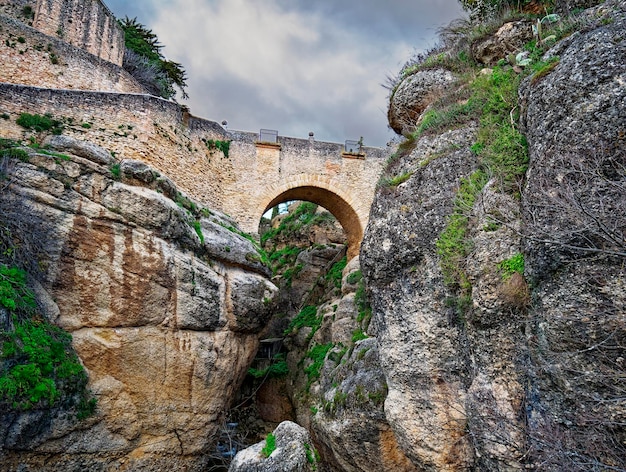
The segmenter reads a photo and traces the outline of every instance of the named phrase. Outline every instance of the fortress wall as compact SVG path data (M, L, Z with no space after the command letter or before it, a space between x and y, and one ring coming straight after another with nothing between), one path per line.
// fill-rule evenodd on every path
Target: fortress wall
M64 135L91 142L111 151L119 159L130 158L148 163L170 178L183 190L207 205L218 209L222 208L222 199L219 194L221 177L214 175L219 162L214 159L212 166L209 151L202 139L220 139L225 131L217 124L203 119L201 124L195 123L193 131L185 123L189 121L179 104L148 95L124 94L47 89L9 84L0 84L0 115L7 114L9 119L0 119L0 136L27 141L33 132L25 130L15 123L21 113L49 114L65 123ZM35 139L42 139L43 135L35 135Z
M130 74L120 67L53 37L48 36L35 29L6 16L0 16L0 61L3 65L0 69L0 81L4 82L45 87L137 93L143 93L143 88Z
M125 49L123 31L110 11L100 0L37 0L33 25L37 29L50 36L56 37L114 64L121 66Z

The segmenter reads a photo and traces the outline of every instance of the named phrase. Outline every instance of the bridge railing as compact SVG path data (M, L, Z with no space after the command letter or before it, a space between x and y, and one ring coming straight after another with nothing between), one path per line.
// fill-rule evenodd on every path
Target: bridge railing
M259 141L262 142L277 143L278 131L276 130L264 129L260 129L259 136Z

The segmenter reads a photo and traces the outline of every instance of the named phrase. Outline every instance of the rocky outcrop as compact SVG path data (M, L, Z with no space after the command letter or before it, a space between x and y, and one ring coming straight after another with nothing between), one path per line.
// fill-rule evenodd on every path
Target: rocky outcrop
M444 69L421 70L403 79L392 94L388 112L388 119L390 127L398 134L406 134L413 131L418 118L428 105L440 97L444 90L455 81L454 75L449 71Z
M479 62L486 65L495 65L500 59L504 59L510 55L521 51L524 47L533 37L532 26L531 21L523 21L508 22L503 25L493 34L481 40L475 41L472 45L472 56Z
M529 147L530 163L520 201L513 192L503 192L499 181L490 179L474 199L460 208L454 198L461 185L479 166L470 148L477 138L473 124L433 136L420 136L413 151L397 157L386 171L388 175L411 175L401 185L379 187L361 250L361 263L375 314L369 332L378 339L380 360L388 387L384 413L399 445L418 470L469 470L496 471L541 468L545 470L603 470L624 468L624 434L623 367L625 331L624 264L626 143L622 127L626 111L624 55L624 2L610 1L587 13L580 31L558 43L544 58L548 66L524 80L521 89L522 121ZM465 275L464 291L444 281L437 241L453 211L461 208L467 220L468 255L456 261ZM501 276L499 263L521 253L526 259L526 271L508 278Z
M202 470L213 450L217 429L258 347L257 333L266 321L277 288L266 278L266 271L251 241L221 226L235 226L232 221L199 206L178 192L172 182L144 164L127 160L117 165L105 150L84 143L56 136L41 150L25 148L29 159L11 161L5 170L9 184L3 191L2 200L5 216L41 229L46 238L42 286L57 305L49 312L54 322L73 334L73 345L89 375L89 386L98 400L96 415L80 423L56 416L39 422L36 415L25 416L0 429L0 455L7 470L37 470L101 470L107 468L134 470Z
M273 433L275 448L268 448L267 441L263 441L237 453L229 468L229 472L289 472L294 471L311 472L317 470L317 460L312 442L307 430L293 422L285 421L280 424ZM261 453L265 448L267 456Z
M419 141L415 150L407 157L394 163L396 167L417 169L410 179L396 188L379 192L373 206L369 224L361 251L363 271L371 296L374 315L371 330L378 340L382 367L387 381L388 393L384 411L401 447L419 470L461 470L471 465L471 448L465 435L467 416L465 409L467 364L464 354L465 342L463 331L456 321L453 310L447 307L446 300L453 295L444 287L435 246L436 237L444 228L460 179L469 175L475 163L469 148L475 138L475 128L469 127ZM443 154L426 166L418 166L430 152ZM456 143L461 149L452 150L448 143Z
M385 416L383 406L387 393L387 384L381 369L378 345L375 338L370 338L364 332L369 322L360 273L360 266L358 257L351 260L343 271L342 290L319 305L317 312L320 325L318 329L305 326L294 332L284 341L289 348L287 359L290 372L287 385L288 391L295 408L297 421L308 429L328 471L360 471L383 470L411 471L415 469L400 448Z
M613 18L594 30L573 35L549 54L559 56L558 64L547 77L526 79L521 89L525 109L524 124L529 143L530 164L523 201L526 240L527 268L533 287L533 324L527 327L532 364L529 398L529 440L538 460L552 470L593 470L626 468L626 412L624 366L626 335L625 244L626 226L626 65L623 60L626 55L626 5L622 2L607 2L594 10L594 16Z

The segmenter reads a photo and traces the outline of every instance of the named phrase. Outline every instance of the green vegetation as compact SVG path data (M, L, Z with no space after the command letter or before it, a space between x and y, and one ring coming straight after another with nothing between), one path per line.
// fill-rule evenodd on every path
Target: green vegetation
M267 437L266 438L266 443L262 450L261 451L261 455L266 458L270 456L276 449L276 439L273 433L269 433Z
M33 8L29 5L27 5L23 7L21 12L23 17L27 18L28 19L33 19L34 17L34 12Z
M199 220L195 220L192 224L195 231L198 236L201 243L202 244L204 244L204 237L201 226L201 222ZM227 252L231 251L229 247Z
M304 250L303 248L290 246L286 246L282 249L276 250L269 255L269 261L271 262L272 268L274 274L278 273L280 270L287 266L295 264L298 254Z
M86 390L87 376L75 353L71 347L71 336L57 327L49 323L38 314L34 295L27 287L26 273L20 269L0 264L0 308L7 310L13 320L11 329L0 330L0 339L2 346L0 369L0 403L14 410L29 410L35 408L49 408L62 402L64 406L75 409L79 420L88 416L95 410L95 399L90 399Z
M24 113L22 113L16 121L16 123L24 128L38 132L46 131L50 131L54 134L62 134L63 124L58 120L53 119L50 114L43 115Z
M343 270L347 264L347 257L345 256L333 265L328 272L326 276L326 279L333 284L335 288L339 289L341 288L342 274Z
M367 339L369 336L364 333L361 329L358 329L353 332L352 337L351 339L353 343L357 343L355 342L365 339Z
M317 307L311 305L307 305L301 309L301 311L293 318L285 331L286 336L294 330L298 330L303 327L311 327L314 334L317 331L321 325L322 321L322 316L317 314Z
M0 149L0 158L18 159L23 162L28 162L30 158L28 153L22 149L17 148L13 147L8 147L10 148Z
M513 274L518 273L523 276L525 264L524 255L521 253L517 253L513 256L505 260L501 261L498 265L503 280L509 279Z
M385 178L381 179L381 185L389 187L396 187L401 184L405 182L412 176L414 172L408 171L410 172L404 172L393 177Z
M109 169L112 175L115 180L120 180L121 176L121 167L119 163L115 163L117 164L113 164Z
M188 98L186 91L186 73L181 64L166 59L161 51L163 47L159 42L157 37L150 29L138 22L136 18L131 19L127 17L119 22L125 34L125 44L127 51L124 58L124 68L155 95L165 98L172 98L176 95L175 86L181 91L183 99Z
M360 269L351 273L347 276L346 280L348 284L353 284L357 283L362 280L362 273Z
M307 461L311 466L312 470L317 470L317 464L320 460L320 456L317 450L312 446L307 443L304 443L305 453L306 453Z
M437 252L440 257L440 263L446 284L464 290L470 290L470 286L463 268L463 263L472 248L472 244L467 235L469 227L469 215L477 196L488 180L488 176L483 171L477 170L469 178L461 180L461 184L454 203L454 210L448 219L448 223L436 242Z
M517 118L514 114L517 108L517 94L520 78L511 67L497 66L490 75L478 75L470 84L471 95L468 102L474 110L480 110L480 124L477 142L472 146L472 150L478 157L481 166L468 177L461 180L455 201L453 213L449 216L447 224L437 241L437 249L445 283L461 291L459 300L463 300L472 289L463 267L465 259L473 247L469 235L470 217L475 200L490 178L494 178L499 185L501 191L515 192L527 168L528 162L527 142L515 125ZM469 306L466 302L461 306Z
M316 214L318 205L308 202L303 202L298 205L296 210L285 217L277 228L272 229L268 231L261 236L261 244L264 245L269 240L282 233L293 233L306 226L321 223L322 221L334 219L334 217L328 213Z
M284 353L279 353L272 359L272 363L266 368L262 369L249 368L248 374L255 378L281 378L286 376L289 372L288 366L285 357Z
M291 287L293 280L294 277L297 277L304 267L304 265L302 264L297 264L296 266L288 268L288 269L283 272L282 277L287 287Z
M203 141L207 147L210 151L217 150L221 151L225 155L223 156L229 158L229 150L231 142L230 140L225 141L217 140L209 140L203 139Z
M358 286L355 295L355 303L358 310L357 321L361 326L363 330L367 330L372 316L372 311L366 293L364 280L361 278L358 283Z
M334 343L328 343L322 345L316 344L307 352L306 357L312 361L304 370L307 376L307 390L313 382L320 378L320 372L325 360L326 356L330 350L334 347Z

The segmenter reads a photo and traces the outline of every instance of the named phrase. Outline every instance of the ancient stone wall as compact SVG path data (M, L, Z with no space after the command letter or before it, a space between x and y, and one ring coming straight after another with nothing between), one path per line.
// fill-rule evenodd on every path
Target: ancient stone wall
M121 66L124 53L124 34L114 16L100 0L38 0L35 11L33 26L49 36L56 37L85 50L105 60Z
M192 117L178 104L147 95L140 95L44 89L0 83L0 114L5 114L6 119L0 121L0 136L26 140L32 134L15 123L21 113L49 114L65 123L63 134L95 143L109 150L119 159L136 159L151 165L170 178L184 191L208 205L232 216L246 232L257 233L260 217L267 208L286 200L302 199L321 204L335 214L348 234L351 256L356 255L367 220L377 181L385 161L386 151L375 148L364 148L364 155L345 154L341 144L318 142L313 140L279 137L276 145L258 143L256 133L228 132L215 122ZM232 141L228 155L206 144L211 140Z
M4 82L54 88L90 90L137 93L142 93L143 89L130 74L119 66L71 45L55 37L49 36L14 19L0 15L0 60L2 64L0 71L0 82ZM19 20L26 21L25 17Z

